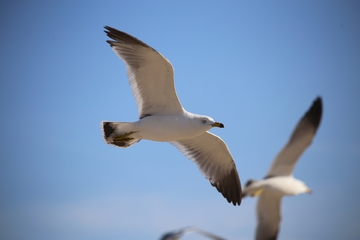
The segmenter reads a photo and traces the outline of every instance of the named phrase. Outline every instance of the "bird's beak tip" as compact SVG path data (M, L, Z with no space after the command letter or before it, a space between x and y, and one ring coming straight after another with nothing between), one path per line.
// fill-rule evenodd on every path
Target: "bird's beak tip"
M219 122L215 122L215 123L211 125L214 127L224 128L224 125L223 124Z

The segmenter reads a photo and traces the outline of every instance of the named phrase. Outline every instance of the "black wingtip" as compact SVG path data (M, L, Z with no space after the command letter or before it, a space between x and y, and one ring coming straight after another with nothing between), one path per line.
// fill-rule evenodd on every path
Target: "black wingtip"
M107 30L104 30L105 34L106 32L109 37L109 34L120 34L125 33L114 28L108 26L104 26L104 28Z
M117 30L108 26L104 26L105 29L107 29L103 31L107 34L108 37L112 38L111 35L116 33L119 32L121 32ZM107 42L109 42L108 40Z
M319 95L314 101L312 105L305 115L304 117L307 117L310 122L316 127L317 129L321 121L322 115L323 106L322 105L322 99Z
M112 38L113 37L109 36L110 33L110 35L113 34L121 34L125 32L122 32L114 28L108 26L104 26L104 28L107 30L104 30L104 31L108 36Z
M115 130L116 129L112 127L110 123L111 122L103 122L103 130L106 140Z
M135 44L140 45L144 47L150 48L152 48L140 40L136 38L131 35L124 32L108 26L104 26L105 30L104 31L107 35L110 38L116 41L116 42L130 44ZM113 46L115 42L107 40L111 47Z
M110 38L114 40L118 40L116 38L117 35L121 35L122 33L122 32L116 29L112 28L108 26L104 26L104 28L107 29L103 31L107 34L107 36ZM106 41L112 48L114 44L114 41L109 40Z
M112 28L108 26L104 26L104 27L106 30L110 30ZM104 32L108 32L106 31L104 30Z
M211 183L211 185L217 189L230 204L231 202L234 206L238 205L241 206L242 194L242 190L240 182L237 171L236 169L233 169L225 178L221 180L221 185L218 183Z

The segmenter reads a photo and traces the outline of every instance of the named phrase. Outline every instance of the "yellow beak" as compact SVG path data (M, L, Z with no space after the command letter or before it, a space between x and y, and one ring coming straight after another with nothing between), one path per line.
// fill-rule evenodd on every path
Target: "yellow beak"
M224 128L224 125L223 124L219 122L215 122L215 123L211 125L214 127Z

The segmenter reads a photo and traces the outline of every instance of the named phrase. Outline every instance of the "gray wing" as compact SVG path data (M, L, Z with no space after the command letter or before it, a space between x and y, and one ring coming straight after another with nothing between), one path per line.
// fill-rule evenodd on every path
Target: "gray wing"
M107 41L118 56L120 58L125 62L130 85L138 107L139 118L154 114L180 114L183 110L176 93L174 83L173 68L170 62L158 52L146 44L132 36L124 32L119 31L113 28L106 26L105 29L107 29L106 34L115 41Z
M226 198L229 203L232 202L234 206L241 203L241 186L237 170L235 164L227 146L223 140L217 136L208 132L206 132L194 138L170 142L170 143L176 147L187 157L191 160L196 163L200 171L221 194Z
M281 195L270 193L265 191L258 197L257 208L257 221L256 236L256 240L276 240L278 235L279 227L281 219L281 208L280 210L282 197Z
M285 146L278 154L272 164L265 178L276 176L287 176L291 175L297 162L299 158L306 149L311 143L320 124L321 119L322 115L322 99L319 97L317 97L310 108L302 118L297 125L293 131L289 140Z
M226 240L211 233L205 231L201 229L194 227L187 227L185 228L167 233L162 236L161 240L178 240L183 237L184 234L195 232L204 236L210 239L217 240Z
M194 228L193 231L197 232L197 233L202 235L210 239L217 240L226 240L223 238L218 236L203 230L198 228Z

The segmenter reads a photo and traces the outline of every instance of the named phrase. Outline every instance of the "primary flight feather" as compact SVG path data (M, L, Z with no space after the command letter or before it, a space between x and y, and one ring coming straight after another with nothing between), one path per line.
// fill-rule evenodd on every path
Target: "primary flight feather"
M116 147L125 148L129 147L143 139L162 142L168 142L177 147L180 151L197 165L200 171L210 182L227 200L235 205L241 205L241 186L236 167L232 157L227 146L221 138L206 131L214 127L224 128L223 124L215 121L210 117L187 112L180 103L175 90L173 68L170 62L158 52L143 42L128 34L110 27L106 26L106 33L112 40L107 41L119 58L123 60L126 65L127 73L130 85L137 104L139 115L139 120L135 122L112 122L106 121L100 122L105 142Z

